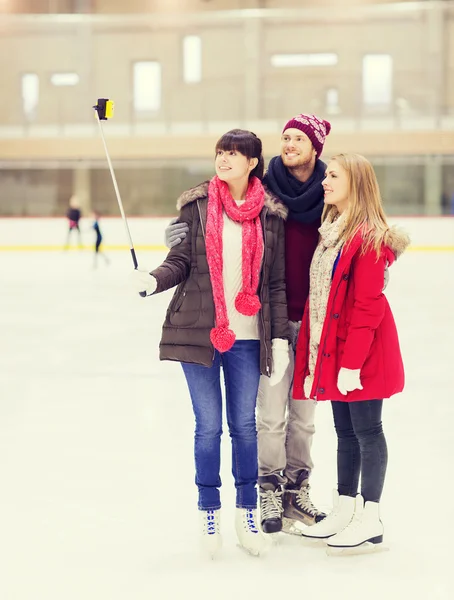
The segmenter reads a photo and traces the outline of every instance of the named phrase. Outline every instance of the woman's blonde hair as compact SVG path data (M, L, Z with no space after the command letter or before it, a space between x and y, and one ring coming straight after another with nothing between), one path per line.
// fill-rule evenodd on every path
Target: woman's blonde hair
M364 239L363 252L373 248L379 257L381 248L389 228L384 211L378 183L374 170L370 162L362 155L351 153L334 155L330 160L335 160L346 170L349 183L349 204L346 225L342 237L346 243L350 242L358 231L362 230ZM338 209L333 205L325 205L322 217L322 223L331 211Z

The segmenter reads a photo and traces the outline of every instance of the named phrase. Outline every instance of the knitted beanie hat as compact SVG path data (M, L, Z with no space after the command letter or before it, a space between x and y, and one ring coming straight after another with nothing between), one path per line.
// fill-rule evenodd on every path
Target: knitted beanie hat
M313 114L299 114L288 121L284 127L283 132L290 128L297 128L306 134L310 139L317 154L318 159L322 153L325 140L331 129L331 124L325 120L321 120Z

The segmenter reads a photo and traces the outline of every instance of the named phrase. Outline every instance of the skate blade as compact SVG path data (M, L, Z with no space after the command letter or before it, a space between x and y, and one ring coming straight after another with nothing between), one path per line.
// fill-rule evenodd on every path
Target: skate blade
M204 560L211 561L215 561L220 558L220 556L222 552L222 548L210 549L204 548L200 548L199 551L200 557Z
M303 536L302 530L304 526L295 520L284 517L282 521L282 532L292 535Z
M369 554L382 552L389 551L389 547L382 543L375 544L370 542L366 542L354 547L342 547L328 546L326 551L328 556L334 556L338 557Z
M308 530L310 527L302 525L299 521L295 521L291 519L285 518L283 520L283 527L282 531L290 535L294 535L299 537L305 546L316 547L324 547L326 543L326 539L322 538L317 538L307 537L304 532Z
M280 536L279 535L280 532L274 532L272 533L263 533L267 540L270 545L278 545L279 543Z
M239 548L245 553L255 558L259 558L266 555L270 549L272 545L271 541L268 541L261 549L255 548L248 548L244 546L243 546L239 543L237 543L237 547ZM269 535L275 535L273 534L266 534Z
M221 552L220 550L215 551L211 551L201 550L199 553L201 560L211 562L217 561L220 558Z

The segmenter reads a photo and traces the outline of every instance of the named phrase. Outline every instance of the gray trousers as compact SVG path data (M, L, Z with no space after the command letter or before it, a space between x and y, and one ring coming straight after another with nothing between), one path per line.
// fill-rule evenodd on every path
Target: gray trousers
M281 382L274 387L270 386L268 377L261 375L257 401L258 456L259 468L259 476L278 475L283 483L289 482L295 483L301 471L306 470L310 473L313 467L311 452L312 441L315 430L314 421L316 400L295 400L291 398L295 355L295 342L290 349L290 363Z

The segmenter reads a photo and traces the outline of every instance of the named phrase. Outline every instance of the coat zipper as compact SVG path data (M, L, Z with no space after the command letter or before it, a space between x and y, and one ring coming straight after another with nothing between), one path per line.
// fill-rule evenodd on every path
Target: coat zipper
M200 207L199 202L199 200L197 200L197 207L199 215L199 218L201 226L203 238L205 243L205 248L206 246L206 239L204 226L202 216ZM213 345L213 349L212 362L214 362L215 354L215 349Z
M266 368L266 372L269 378L271 376L271 372L269 362L269 355L266 337L265 324L263 316L263 311L261 307L260 312L262 327L262 332L264 343L265 350ZM266 240L266 222L267 208L265 207L263 214L262 225L264 240L263 266L263 271L266 267L266 251L267 247ZM262 297L263 293L264 283L264 279L262 276L262 282L260 290L260 296Z
M199 203L199 200L197 200L197 206L199 214L200 223L201 223L202 232L205 243L206 245L206 240L205 233L202 216Z

